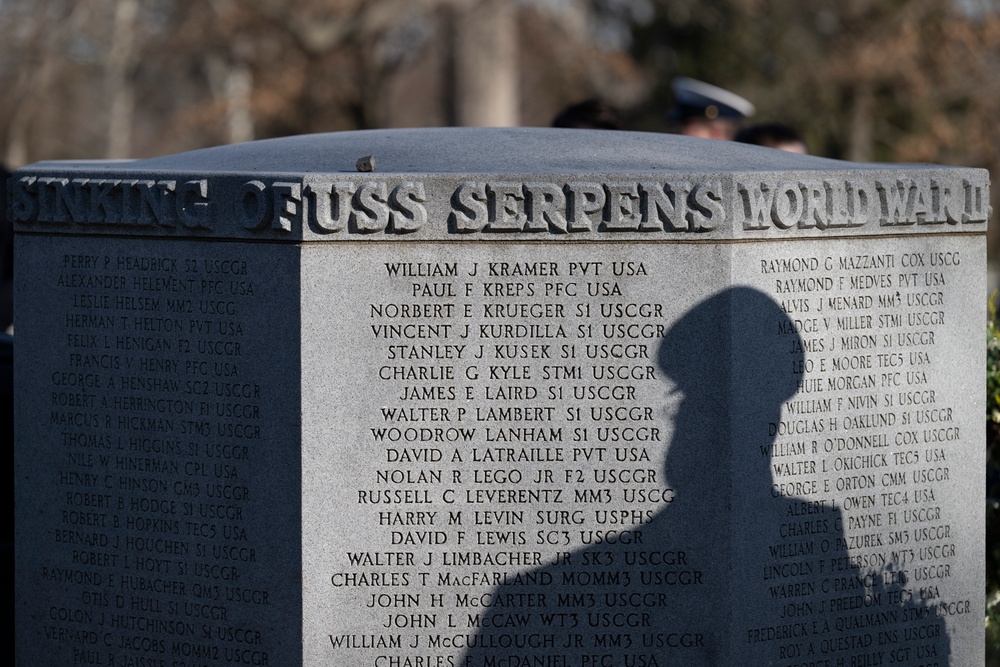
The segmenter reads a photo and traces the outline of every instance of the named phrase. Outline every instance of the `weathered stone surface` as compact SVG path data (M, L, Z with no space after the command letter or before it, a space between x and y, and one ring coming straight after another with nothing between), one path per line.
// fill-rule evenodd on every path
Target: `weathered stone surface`
M665 135L524 129L379 131L273 140L136 162L52 162L21 169L12 180L10 206L17 231L16 479L17 535L16 639L20 665L192 665L559 666L980 664L982 643L982 334L988 182L983 171L906 165L860 165ZM364 155L379 169L358 172Z

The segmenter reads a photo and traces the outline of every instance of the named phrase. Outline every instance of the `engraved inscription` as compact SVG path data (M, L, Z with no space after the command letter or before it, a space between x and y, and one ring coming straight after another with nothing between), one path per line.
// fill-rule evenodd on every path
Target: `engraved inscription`
M254 336L252 315L259 286L251 262L242 256L188 257L169 250L158 252L139 251L134 254L64 254L45 278L60 304L62 334L55 339L43 427L52 456L47 483L59 490L51 504L45 537L46 550L29 575L61 586L66 593L43 621L43 635L68 664L235 664L269 664L268 629L250 622L255 609L270 606L274 593L261 583L260 535L251 514L264 492L254 473L266 435L261 377L244 355Z

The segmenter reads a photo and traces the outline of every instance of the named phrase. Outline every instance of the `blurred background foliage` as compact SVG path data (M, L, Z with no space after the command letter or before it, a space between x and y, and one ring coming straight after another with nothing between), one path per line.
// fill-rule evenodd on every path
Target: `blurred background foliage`
M859 161L924 162L987 168L1000 180L1000 0L507 0L0 0L0 160L13 169L41 159L147 157L213 145L293 134L371 128L435 126L547 126L564 106L592 97L602 98L623 111L630 130L665 131L664 115L671 103L670 80L678 74L704 80L742 94L759 108L755 120L787 122L804 134L812 154ZM993 207L1000 210L1000 188L994 188ZM1000 236L993 229L990 247L1000 247Z
M1000 0L482 0L0 0L0 158L11 169L42 159L147 157L233 142L295 134L383 127L518 125L547 126L565 105L597 96L619 108L633 130L664 131L672 78L681 74L723 86L751 100L759 108L755 120L786 122L804 133L811 153L848 160L937 163L990 169L993 184L1000 183ZM1000 465L1000 362L1000 342L991 323L987 425L992 466ZM988 574L993 603L1000 599L999 468L992 468ZM1000 608L994 607L988 638L1000 652ZM991 257L999 258L997 228L990 230ZM993 186L993 210L1000 210L1000 186Z
M736 91L758 105L758 119L788 122L805 134L813 153L852 160L917 161L1000 169L1000 0L649 0L87 0L0 0L0 139L5 163L15 167L44 158L143 157L217 144L291 134L364 128L457 125L548 125L561 107L596 95L624 110L633 130L663 131L672 77L684 74Z

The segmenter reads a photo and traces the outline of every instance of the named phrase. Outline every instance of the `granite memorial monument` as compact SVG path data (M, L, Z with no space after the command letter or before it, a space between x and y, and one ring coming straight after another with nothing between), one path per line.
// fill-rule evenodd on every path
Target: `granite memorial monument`
M442 129L357 132L270 140L139 161L44 162L18 170L10 182L9 209L16 228L16 643L18 664L192 667L223 665L421 667L545 667L978 665L982 661L985 235L990 210L986 172L933 166L852 164L749 146L664 135L545 129Z

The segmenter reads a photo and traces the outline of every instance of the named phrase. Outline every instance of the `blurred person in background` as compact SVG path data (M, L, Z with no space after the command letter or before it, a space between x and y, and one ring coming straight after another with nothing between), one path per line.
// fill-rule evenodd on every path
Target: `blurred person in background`
M760 123L743 128L735 135L735 141L742 143L752 144L800 154L809 154L804 138L793 127L780 123Z
M624 124L619 111L609 104L595 98L571 105L563 109L552 122L552 126L558 128L595 129L620 130L624 129Z
M752 103L736 94L708 83L684 77L676 77L671 84L674 96L674 105L668 114L667 119L671 132L688 136L725 140L733 140L741 122L755 113L755 108Z

